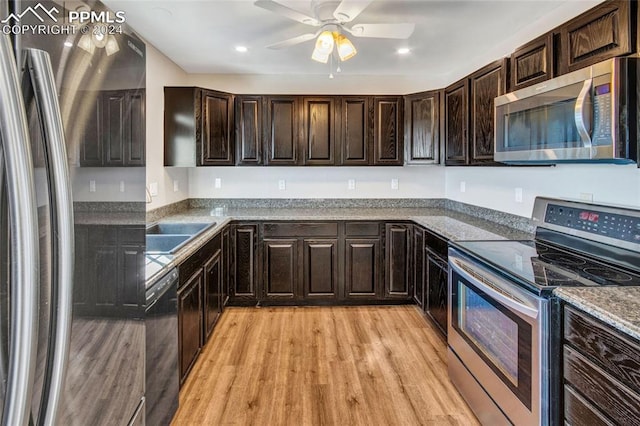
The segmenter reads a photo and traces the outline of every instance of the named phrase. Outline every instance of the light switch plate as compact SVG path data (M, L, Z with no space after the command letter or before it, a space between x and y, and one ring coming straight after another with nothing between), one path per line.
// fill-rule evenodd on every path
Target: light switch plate
M153 197L158 196L158 184L157 182L153 182L149 184L149 191L151 196Z
M524 202L523 201L523 189L521 188L515 188L515 202L520 203Z
M124 181L120 181L120 192L124 193L125 191L125 183Z
M221 187L221 178L215 178L215 182L214 185L216 189L220 189Z
M284 179L280 179L279 181L278 179L278 189L281 190L286 190L286 181Z
M173 190L174 192L178 192L179 190L179 181L177 180L173 180Z
M460 184L460 191L461 193L465 193L466 191L466 181L461 181Z
M349 179L348 182L348 189L351 190L355 190L355 186L356 184L355 179Z
M89 191L92 192L96 192L96 181L94 180L90 180L89 185Z
M391 178L391 189L394 190L398 190L399 186L399 180L397 178L393 178L392 180Z

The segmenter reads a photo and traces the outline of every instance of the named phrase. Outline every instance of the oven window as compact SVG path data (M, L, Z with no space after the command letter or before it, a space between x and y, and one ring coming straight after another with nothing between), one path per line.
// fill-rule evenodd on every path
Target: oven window
M462 307L459 311L460 315L459 324L461 329L474 343L514 385L518 386L518 324L500 311L471 289L459 283Z

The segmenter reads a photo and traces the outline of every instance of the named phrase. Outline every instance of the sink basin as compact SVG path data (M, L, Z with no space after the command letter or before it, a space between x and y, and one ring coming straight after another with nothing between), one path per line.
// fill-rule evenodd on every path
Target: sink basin
M192 235L154 235L146 235L146 250L147 254L173 254L178 250L192 238Z
M156 224L146 229L146 235L161 235L168 234L173 235L195 235L205 230L210 227L215 226L216 222L212 223L164 223Z

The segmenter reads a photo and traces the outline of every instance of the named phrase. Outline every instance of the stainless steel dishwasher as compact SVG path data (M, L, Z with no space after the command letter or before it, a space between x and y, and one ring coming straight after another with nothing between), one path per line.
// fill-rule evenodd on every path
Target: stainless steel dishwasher
M145 369L146 425L169 425L178 407L179 385L178 346L178 327L177 294L178 275L177 270L173 269L159 280L146 291L146 365Z

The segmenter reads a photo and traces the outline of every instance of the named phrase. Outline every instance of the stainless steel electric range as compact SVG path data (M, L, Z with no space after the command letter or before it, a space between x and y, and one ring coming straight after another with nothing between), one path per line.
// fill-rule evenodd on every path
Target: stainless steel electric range
M553 298L553 290L560 286L640 286L640 210L537 197L533 212L533 219L537 226L534 240L520 241L480 241L451 243L449 250L449 268L448 357L450 377L482 422L490 425L505 424L544 425L556 423L559 367L554 355L559 352L559 316Z

